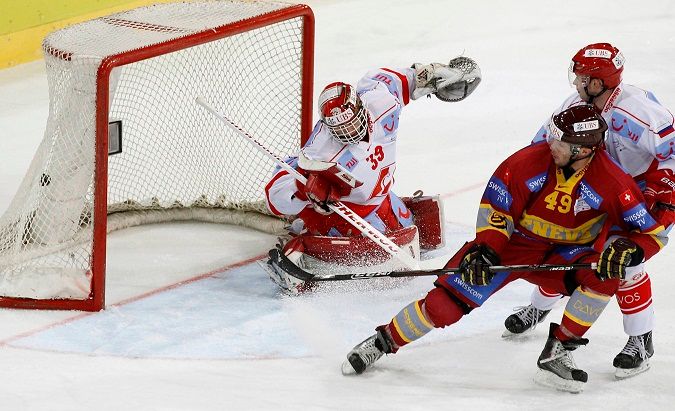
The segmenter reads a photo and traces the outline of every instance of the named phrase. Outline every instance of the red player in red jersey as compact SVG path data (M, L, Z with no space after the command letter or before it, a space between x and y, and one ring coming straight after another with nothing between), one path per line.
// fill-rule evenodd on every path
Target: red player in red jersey
M493 174L482 197L477 220L476 238L462 247L448 263L448 267L461 267L458 274L440 276L424 299L410 303L387 324L377 327L377 333L354 348L343 365L343 374L360 373L386 353L393 353L432 330L453 324L511 281L521 278L570 297L560 324L551 324L549 337L537 363L539 370L537 382L572 392L582 391L588 375L575 366L570 352L589 341L582 337L597 319L617 289L628 267L638 264L657 253L667 240L661 236L665 229L649 215L639 188L631 177L619 168L603 149L598 150L608 126L590 105L579 105L553 116L549 141L526 147L506 159ZM598 268L567 271L527 272L491 272L490 266L502 264L562 264L598 262Z
M673 114L659 102L653 93L622 81L625 59L621 51L610 43L594 43L581 48L572 57L569 68L569 80L575 91L554 111L554 115L574 105L592 104L607 123L608 129L604 145L610 155L641 187L649 213L669 231L675 223L675 134ZM652 335L655 319L652 295L651 277L643 263L629 269L616 294L616 299L623 316L623 327L628 339L620 353L613 360L616 379L633 377L649 369L654 347ZM534 287L529 305L520 307L506 318L503 337L511 338L533 330L560 300L561 294L539 287ZM545 141L550 130L548 118L534 138L534 142Z

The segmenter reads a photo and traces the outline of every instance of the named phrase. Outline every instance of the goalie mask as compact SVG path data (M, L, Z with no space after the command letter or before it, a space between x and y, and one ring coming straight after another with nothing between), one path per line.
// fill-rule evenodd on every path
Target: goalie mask
M368 114L361 100L352 86L341 82L335 82L326 86L319 97L319 111L321 120L328 128L333 138L342 143L349 144L355 144L364 139L368 133Z
M560 141L584 147L593 148L599 146L604 140L604 135L608 127L605 121L596 111L591 105L578 105L565 110L553 117L549 125L551 133L550 138Z
M596 43L587 46L578 51L573 58L569 70L569 77L571 85L577 77L582 77L581 81L590 81L590 79L595 78L602 80L606 88L615 88L621 82L625 59L620 51L615 47L608 43Z

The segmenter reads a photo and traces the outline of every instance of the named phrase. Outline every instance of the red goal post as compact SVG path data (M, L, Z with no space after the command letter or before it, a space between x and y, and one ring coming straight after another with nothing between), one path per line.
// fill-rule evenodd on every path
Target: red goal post
M50 92L50 111L44 138L14 199L0 219L0 307L100 311L105 305L106 233L119 228L161 221L196 220L241 224L267 231L277 231L281 224L265 213L262 187L275 166L230 133L225 127L194 103L195 96L204 97L251 132L281 156L293 155L312 130L314 16L308 5L249 1L193 1L144 7L85 22L51 33L43 42Z

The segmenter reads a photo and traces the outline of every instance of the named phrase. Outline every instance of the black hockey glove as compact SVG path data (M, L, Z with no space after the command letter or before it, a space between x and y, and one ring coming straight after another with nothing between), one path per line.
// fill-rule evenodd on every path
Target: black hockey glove
M488 285L492 280L495 274L488 267L499 264L500 258L494 250L485 244L473 244L466 252L459 266L459 271L462 281L468 284L481 286Z
M623 238L618 238L607 246L600 256L597 267L596 276L603 281L609 279L624 279L626 274L626 267L638 265L642 261L644 254L643 250L631 240Z

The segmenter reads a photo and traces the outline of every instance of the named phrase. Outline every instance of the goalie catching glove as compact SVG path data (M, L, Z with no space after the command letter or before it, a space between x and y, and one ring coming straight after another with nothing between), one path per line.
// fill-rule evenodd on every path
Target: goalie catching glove
M641 263L644 255L643 250L631 240L623 238L618 238L607 246L602 253L598 262L596 276L603 281L609 279L617 279L624 280L626 273L626 267L636 266Z
M496 274L490 270L491 266L499 264L500 258L494 250L485 244L473 244L466 252L459 266L459 273L463 282L467 284L481 286L488 285Z
M449 102L456 102L462 100L472 93L481 81L481 72L477 63L470 58L461 56L453 59L447 64L438 63L424 64L416 63L412 66L415 70L416 87L412 94L412 98L415 100L421 97L433 94L442 101Z

